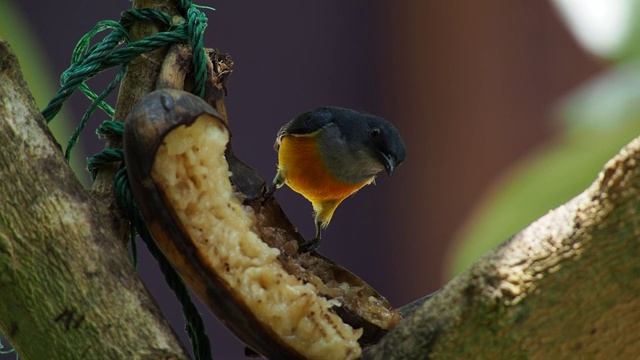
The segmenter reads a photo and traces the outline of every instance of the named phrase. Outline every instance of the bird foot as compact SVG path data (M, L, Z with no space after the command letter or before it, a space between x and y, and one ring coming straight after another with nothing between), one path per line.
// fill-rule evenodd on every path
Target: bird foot
M321 240L319 237L315 237L311 239L307 241L306 241L299 245L299 253L304 253L314 251L320 246Z
M261 196L262 198L262 205L264 206L265 203L272 197L275 192L277 188L277 186L273 185L265 185Z

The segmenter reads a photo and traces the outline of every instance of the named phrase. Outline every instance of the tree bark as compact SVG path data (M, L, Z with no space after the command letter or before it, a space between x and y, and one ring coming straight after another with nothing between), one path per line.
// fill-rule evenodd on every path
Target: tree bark
M366 355L365 359L498 359L632 359L640 357L640 230L639 202L640 174L637 166L640 161L640 138L636 138L606 165L596 181L585 191L565 204L550 212L473 264L470 269L456 278L416 310Z
M22 77L16 57L11 52L7 43L0 41L0 179L0 257L0 331L7 335L22 359L121 359L186 359L186 352L139 278L115 229L116 216L84 189L65 161L60 148L51 134Z

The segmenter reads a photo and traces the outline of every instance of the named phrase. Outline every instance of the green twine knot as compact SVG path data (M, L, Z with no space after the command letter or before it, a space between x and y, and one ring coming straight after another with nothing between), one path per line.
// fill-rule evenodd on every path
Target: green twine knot
M203 34L207 24L207 19L204 13L194 6L190 6L187 12L188 18L188 27L190 35L190 40L192 48L193 58L192 62L195 81L194 82L194 93L200 97L204 97L205 89L205 84L207 77L207 61L203 43Z
M204 96L207 73L207 59L204 49L203 36L207 23L207 16L189 0L180 0L179 11L187 21L174 21L172 16L164 12L153 9L130 9L122 13L120 22L109 20L100 21L95 27L81 38L74 49L70 67L61 74L61 87L42 113L47 122L52 121L69 97L79 88L91 101L90 105L68 141L65 156L68 161L71 153L77 142L80 135L95 110L99 107L112 118L116 110L103 100L113 91L124 75L129 62L143 53L176 43L189 42L193 50L194 93L200 97ZM131 41L128 30L135 21L153 21L165 30L138 41ZM111 83L99 95L92 91L85 81L114 66L122 67ZM112 31L95 45L90 46L91 40L98 34L107 30Z

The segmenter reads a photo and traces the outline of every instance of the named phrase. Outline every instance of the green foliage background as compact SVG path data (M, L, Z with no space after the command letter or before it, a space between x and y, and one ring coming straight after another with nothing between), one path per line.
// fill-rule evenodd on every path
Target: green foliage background
M554 112L556 123L561 129L558 136L532 153L510 169L506 170L493 184L455 239L446 276L451 277L465 269L484 253L506 240L549 211L564 203L584 190L595 180L606 162L630 141L640 134L640 24L640 1L630 1L624 13L628 25L611 44L609 52L597 51L585 44L585 49L609 64L610 68L558 101ZM568 10L580 16L586 3L577 4ZM598 31L596 23L591 31ZM553 0L556 5L563 0Z
M58 90L58 75L54 75L53 67L48 61L41 45L30 29L30 25L27 20L14 5L11 1L0 1L0 39L7 41L16 55L18 56L24 77L34 97L39 108L43 109ZM49 126L59 144L65 144L73 129L73 124L70 120L69 111L63 109ZM83 157L72 157L71 164L76 174L80 174L79 178L83 181L87 178ZM82 148L82 143L77 146Z

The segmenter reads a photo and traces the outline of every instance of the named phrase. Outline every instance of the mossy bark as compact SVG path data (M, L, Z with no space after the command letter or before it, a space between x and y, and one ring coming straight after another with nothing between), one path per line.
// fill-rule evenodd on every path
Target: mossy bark
M7 335L22 359L185 359L186 352L136 273L113 225L117 217L86 191L79 182L65 161L59 145L52 136L22 77L17 60L6 43L0 41L0 298L0 331Z

